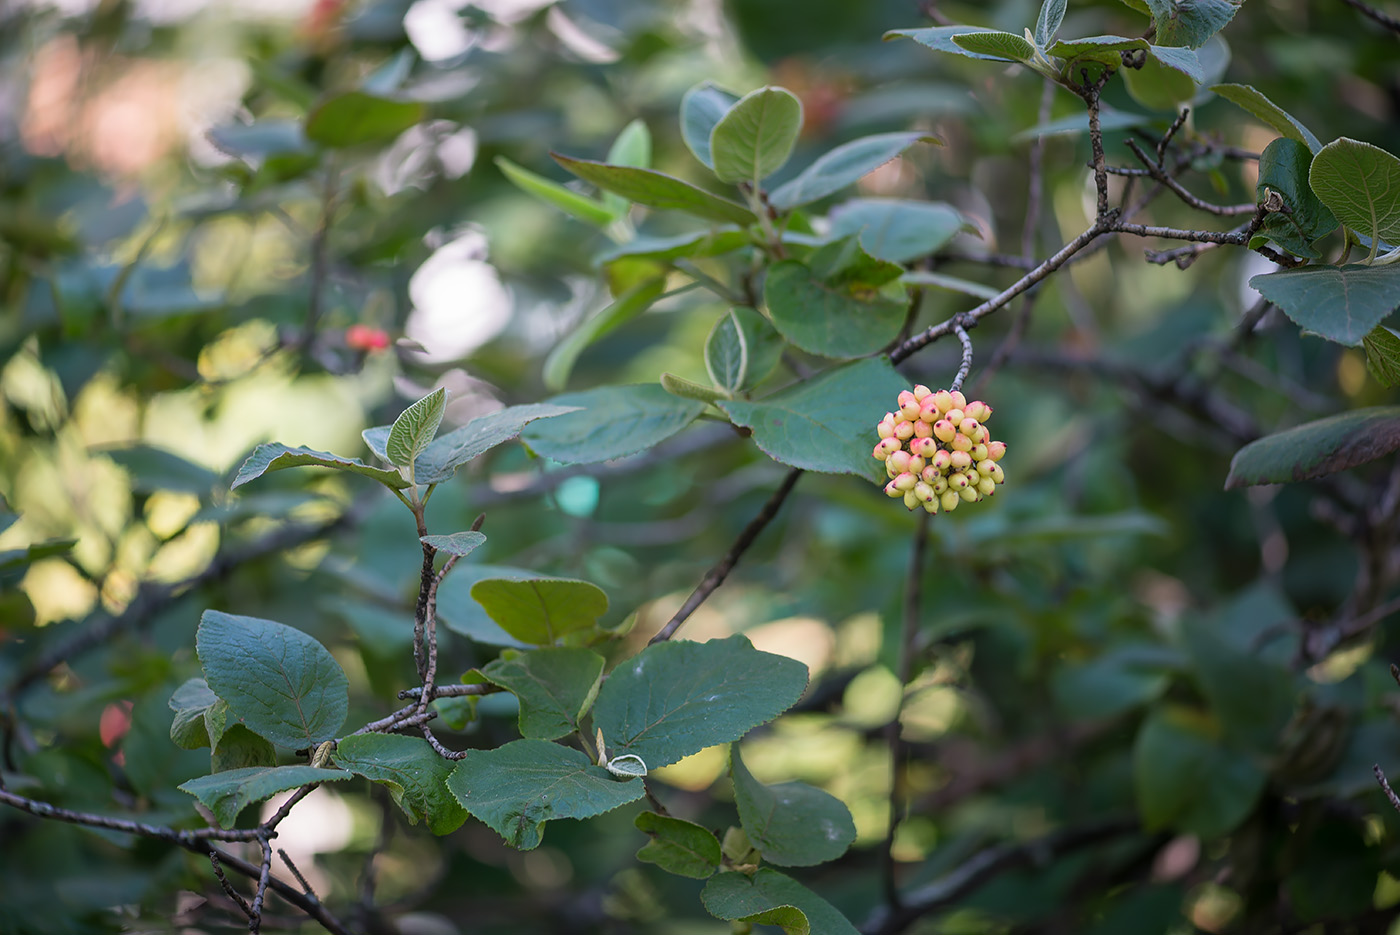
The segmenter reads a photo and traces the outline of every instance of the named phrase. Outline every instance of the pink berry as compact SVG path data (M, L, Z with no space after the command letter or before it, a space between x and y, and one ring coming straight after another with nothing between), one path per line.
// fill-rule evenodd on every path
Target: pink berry
M918 457L927 458L933 457L939 449L937 442L932 437L917 437L909 442L909 449L910 453Z
M903 491L910 491L918 483L918 479L915 474L906 471L896 476L893 481L894 486Z
M920 473L921 482L931 485L935 485L942 479L942 475L931 465L927 465Z
M932 437L932 424L921 419L912 422L914 429L914 438L928 438Z
M959 391L952 391L950 395L953 403L954 408L960 409L965 408L967 401L963 393Z
M960 471L965 469L971 465L971 457L969 453L964 451L953 451L950 455L950 464L953 469Z
M951 452L939 449L932 457L930 465L942 474L947 471L951 463Z
M946 413L949 409L953 408L953 399L951 394L945 390L940 390L933 394L933 398L940 413Z
M907 471L909 462L912 456L908 451L898 450L888 456L887 463L888 467L896 473L901 473Z
M912 393L915 399L921 403L924 401L926 397L930 396L932 392L927 386L921 384L917 384L912 388Z
M959 425L966 415L961 409L954 408L945 414L945 418L955 426Z
M914 434L914 428L911 422L906 421L896 422L894 429L894 437L902 441L909 440Z
M900 450L900 444L898 440L891 437L887 438L882 438L880 442L875 445L872 456L879 460L884 461L888 459L892 454Z
M915 474L920 474L926 466L926 462L924 458L916 456L911 456L908 463L906 470Z
M1000 461L1006 452L1007 448L1006 443L999 441L987 441L988 457L993 461Z
M934 437L944 442L951 442L957 433L954 423L944 418L933 425L933 431Z
M953 450L958 451L970 452L973 447L973 441L965 435L957 434L949 444Z
M973 438L980 434L981 426L977 420L970 417L966 417L958 424L958 431L966 437Z
M891 498L898 498L903 496L904 491L896 487L892 479L884 488L885 494Z

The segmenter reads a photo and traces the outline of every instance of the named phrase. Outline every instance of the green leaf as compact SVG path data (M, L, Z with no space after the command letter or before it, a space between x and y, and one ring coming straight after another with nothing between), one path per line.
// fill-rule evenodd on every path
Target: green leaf
M665 278L661 277L645 280L629 288L598 313L583 321L550 352L543 365L543 380L546 387L557 393L566 385L578 356L590 345L616 328L646 311L665 292Z
M825 372L815 378L756 402L732 400L718 404L736 424L752 429L754 442L770 457L783 464L824 473L855 474L876 483L885 483L885 469L870 454L877 437L874 428L888 403L908 386L908 381L896 372L885 357L857 361Z
M670 373L661 373L660 378L660 385L671 395L684 399L697 401L707 404L729 398L731 394L726 391L685 379Z
M974 59L1005 62L1015 62L1021 59L1009 58L999 51L994 54L979 50L975 50L961 43L956 42L954 38L983 33L990 33L1015 39L1019 38L995 29L981 27L957 25L895 30L886 32L883 38L887 41L894 38L906 37L937 51L955 54ZM1029 44L1020 38L1023 47L1029 48Z
M194 796L212 812L221 827L230 828L243 808L252 803L264 800L278 793L316 782L343 781L351 778L352 774L345 771L298 765L277 767L255 767L231 770L193 779L182 784L177 788Z
M915 270L903 273L901 280L906 286L931 287L943 289L968 295L984 300L994 298L1000 294L1000 290L990 286L964 279L943 274Z
M77 539L66 538L47 540L20 548L0 551L0 571L12 572L42 559L66 553L77 544Z
M171 491L193 494L205 500L220 478L215 473L168 450L150 445L133 445L120 448L97 448L94 452L104 455L126 471L131 479L131 490L140 493L152 493L158 491Z
M1203 45L1214 35L1226 26L1238 11L1244 0L1146 0L1156 28L1156 41L1165 46L1184 46L1194 49Z
M977 30L979 31L954 34L951 38L953 44L980 57L1013 62L1027 62L1035 56L1035 47L1023 37L1010 33L993 30Z
M1089 127L1087 114L1081 110L1018 133L1012 141L1019 141L1054 135L1064 135L1086 133ZM1156 127L1165 123L1157 118L1119 110L1103 103L1100 108L1100 129L1104 132L1127 129Z
M1205 80L1205 69L1199 55L1191 49L1172 47L1161 45L1151 45L1149 49L1148 62L1155 61L1166 68L1189 78L1193 85L1198 85Z
M1059 28L1064 17L1067 5L1067 0L1044 0L1037 18L1034 34L1036 45L1043 49L1050 46Z
M535 650L511 657L502 656L481 669L482 674L493 683L507 689L519 699L518 729L523 737L545 740L551 740L579 730L579 722L593 702L601 682L604 658L583 648L554 647Z
M586 818L612 810L641 798L646 790L642 781L620 780L592 763L583 752L541 740L523 739L489 750L470 750L448 778L447 787L468 811L501 835L511 845L522 850L532 849L541 843L543 827L546 821L564 818Z
M1225 485L1226 490L1246 486L1304 481L1332 474L1385 456L1400 448L1400 405L1359 409L1311 422L1251 442L1234 455Z
M521 435L526 426L539 420L547 420L574 412L573 407L545 403L514 406L475 418L463 426L433 440L416 460L415 474L418 484L435 484L451 479L457 468L490 450ZM368 444L369 440L369 430L365 435Z
M752 876L735 872L720 873L709 880L701 894L701 902L711 914L722 919L780 926L787 935L806 935L811 932L821 935L857 935L857 929L832 905L793 879L777 871L762 868Z
M1154 699L1166 689L1169 677L1161 671L1160 661L1150 654L1157 648L1122 647L1084 662L1071 662L1061 665L1052 675L1051 688L1057 709L1071 719L1096 721L1117 716Z
M412 611L400 608L387 608L358 595L341 594L323 601L321 607L345 619L361 645L372 654L384 658L396 656L410 649L413 640Z
M459 564L443 581L438 592L438 618L451 630L484 645L524 648L529 645L516 639L500 628L471 596L471 588L480 581L495 578L521 580L536 577L534 570L499 565Z
M1378 326L1363 339L1363 345L1366 353L1368 370L1376 381L1385 387L1392 388L1400 384L1400 333L1383 326Z
M1272 212L1266 216L1257 236L1250 241L1251 249L1271 240L1294 255L1314 259L1320 258L1320 253L1313 248L1313 243L1336 228L1338 220L1317 197L1309 186L1308 177L1312 156L1305 143L1284 137L1273 140L1261 154L1256 192L1256 202L1264 205L1270 192L1276 192L1282 199L1288 212Z
M494 162L511 183L528 194L582 221L600 227L607 226L616 218L607 204L586 196L515 164L503 156L496 156Z
M635 826L652 839L637 852L636 857L640 861L654 864L670 873L695 879L707 879L719 869L721 862L721 845L713 832L699 825L682 819L644 811L635 818Z
M209 688L203 678L191 678L177 688L168 701L169 708L175 712L170 729L171 740L179 747L189 750L216 745L224 729L227 707Z
M391 489L403 489L410 485L398 472L369 466L359 460L303 447L292 448L280 443L267 443L257 446L241 466L231 485L231 489L235 489L270 472L298 466L316 466L354 473L373 478Z
M462 557L467 556L486 541L485 535L479 532L471 531L465 531L444 535L432 535L420 537L420 541L432 547L438 551Z
M1105 35L1056 42L1047 49L1048 54L1066 60L1065 70L1067 74L1074 74L1075 63L1093 62L1115 69L1120 68L1122 63L1121 51L1147 51L1151 46L1145 39Z
M1167 709L1154 712L1139 730L1133 751L1135 785L1138 807L1147 831L1168 828L1212 839L1232 831L1252 810L1266 784L1267 775L1243 752L1225 748L1218 741L1213 723L1186 709Z
M634 202L655 208L678 210L704 219L745 225L755 222L756 218L748 208L710 193L681 180L650 169L609 165L605 163L572 158L553 152L551 156L567 170L605 190L613 192Z
M698 417L705 407L702 402L674 397L657 383L606 387L555 396L550 402L580 410L531 427L523 433L525 442L539 454L562 463L589 463L610 460L650 448L681 431Z
M705 353L706 368L713 384L732 395L756 385L768 376L780 361L784 342L770 322L754 309L735 307L717 321L706 342Z
M471 589L471 596L501 628L517 639L534 645L552 645L565 635L595 627L598 619L608 608L608 598L600 588L586 581L560 578L535 577L521 580L498 578L479 581Z
M1371 240L1370 260L1374 260L1382 240L1392 244L1400 244L1400 158L1372 144L1341 137L1328 144L1315 154L1309 174L1310 187L1342 224L1364 235Z
M746 182L755 186L786 163L802 128L802 105L798 98L786 89L778 87L763 87L747 94L729 109L713 128L710 140L710 151L716 176L722 181L731 183Z
M272 767L277 765L277 752L269 741L254 733L242 724L235 723L228 726L219 738L211 753L211 772L215 774L238 769Z
M767 862L783 866L810 866L836 859L846 851L855 838L856 830L849 810L840 800L822 790L802 782L790 782L768 787L755 779L742 761L738 744L730 744L730 758L735 800L743 829Z
M467 812L448 791L446 782L453 769L453 764L439 755L425 739L395 734L367 733L348 736L338 742L332 758L339 767L386 787L394 801L404 812L412 824L424 821L433 834L444 835L456 830L468 817Z
M784 260L771 266L764 284L764 299L775 327L790 343L806 351L828 357L845 358L864 356L879 350L896 338L907 316L907 295L897 281L903 271L899 266L867 255L853 236L822 247L806 261Z
M654 644L615 668L604 683L593 709L593 725L603 731L609 756L637 755L653 770L675 762L706 747L739 739L750 729L777 716L801 698L807 683L807 667L792 659L755 650L747 638L737 634L726 639L700 643L677 641Z
M1284 110L1280 108L1261 92L1249 85L1228 83L1212 85L1209 90L1240 107L1283 136L1306 144L1311 152L1316 153L1322 148L1320 142L1314 134Z
M713 170L714 164L711 149L711 135L715 127L732 106L739 100L738 96L722 90L707 81L688 90L681 100L680 117L682 136L686 145L701 163Z
M836 207L830 214L830 236L834 241L858 233L861 247L871 256L893 263L903 263L935 253L949 242L967 224L962 214L946 203L872 198L849 200Z
M412 464L434 439L445 410L446 392L444 387L438 389L414 403L404 410L391 426L385 445L385 454L390 463L402 467Z
M644 121L638 118L627 124L613 142L606 159L607 164L647 168L651 166L652 152L652 143L649 131ZM610 193L605 193L603 201L615 219L624 218L630 206L626 199Z
M213 127L206 131L207 138L223 154L237 158L265 159L270 156L292 153L297 154L309 154L313 152L299 121L267 119L245 124L234 123Z
M339 148L371 143L384 143L392 140L425 118L425 106L420 102L391 100L358 91L353 91L326 99L307 115L306 136L313 141L329 147Z
M1181 633L1193 673L1208 704L1223 726L1226 737L1254 753L1266 756L1278 749L1280 735L1292 716L1298 691L1291 673L1285 666L1259 658L1257 653L1232 646L1220 637L1211 623L1193 619L1183 621Z
M1296 324L1329 340L1349 346L1356 346L1385 318L1400 307L1400 265L1372 266L1352 264L1341 267L1311 266L1253 276L1248 284L1283 310Z
M601 266L620 258L649 259L668 263L677 259L716 256L739 250L751 243L750 234L731 226L722 226L700 231L690 232L668 237L650 237L640 236L626 243L612 246L601 251L594 259L594 263Z
M925 142L943 145L938 138L918 132L898 132L873 135L854 140L836 147L821 156L796 177L774 190L769 199L770 203L781 210L788 210L818 200L843 189L902 154L916 143Z
M1153 46L1139 69L1127 68L1120 72L1133 99L1145 107L1160 110L1178 111L1183 103L1191 101L1196 94L1198 85L1203 78L1203 70L1197 55L1189 49Z
M345 720L348 709L348 681L339 664L320 643L300 631L273 621L209 610L204 611L196 635L197 651L209 689L226 702L232 715L256 733L281 746L294 749L311 747L334 736Z

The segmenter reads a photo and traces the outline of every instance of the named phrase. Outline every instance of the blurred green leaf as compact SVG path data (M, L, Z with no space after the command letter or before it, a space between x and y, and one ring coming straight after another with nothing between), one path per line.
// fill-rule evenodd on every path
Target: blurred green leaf
M494 578L478 581L471 589L471 596L501 628L517 639L535 645L553 645L564 636L596 626L598 618L608 610L608 598L602 590L589 582L571 579L534 577L523 579Z
M329 147L342 148L359 145L389 142L424 118L426 110L421 102L392 100L359 91L352 91L325 99L308 113L305 129L306 136L313 141Z
M472 531L465 531L444 535L432 535L420 537L420 541L432 547L438 551L461 557L467 556L487 540L483 533Z
M553 391L562 390L567 383L577 358L587 347L616 328L646 311L665 291L665 278L647 279L628 289L603 309L583 321L550 352L543 366L543 380L546 387Z
M231 770L191 780L179 785L180 789L194 796L213 813L221 828L231 828L238 815L247 805L264 800L278 793L312 783L342 781L352 778L352 774L341 770L315 768L308 766L281 766L277 767L256 767Z
M722 181L733 183L745 182L757 187L761 181L782 167L788 159L802 127L802 105L798 98L783 87L764 87L745 95L722 116L711 131L710 151L716 176Z
M941 140L928 134L904 132L872 135L845 143L823 154L796 177L772 191L769 202L781 210L788 210L813 202L842 190L900 155L920 141L942 145Z
M734 307L717 321L706 342L705 351L706 368L713 384L732 395L756 385L768 376L780 361L784 343L782 338L767 319L751 308Z
M830 237L835 240L858 233L861 247L873 257L893 263L904 263L933 254L950 242L967 223L962 214L946 203L872 198L849 200L835 207L830 214Z
M354 473L369 477L393 489L403 489L410 485L398 472L368 466L359 460L303 447L292 448L280 443L267 443L258 446L240 467L230 488L235 489L270 472L298 466L316 466Z
M1228 24L1241 7L1243 0L1146 0L1156 28L1156 40L1164 46L1185 46L1193 49L1201 46Z
M515 164L503 156L496 156L495 163L504 175L517 187L547 204L551 205L580 220L600 227L605 226L615 219L614 211L605 203L588 197Z
M1363 346L1366 353L1368 370L1376 381L1388 389L1400 385L1400 334L1389 328L1379 325L1363 338Z
M686 145L699 161L709 168L715 168L711 148L711 136L714 128L733 105L738 102L739 97L722 90L708 81L689 89L682 98L680 112L682 138Z
M822 247L805 261L785 260L772 265L764 285L764 299L776 328L789 342L806 351L828 357L845 358L864 356L879 350L894 340L908 315L907 297L896 281L903 271L896 265L873 257L863 251L854 235Z
M856 935L857 929L837 910L822 898L791 878L774 870L763 868L751 876L733 872L720 873L709 880L701 894L701 901L711 914L722 919L780 926L787 935L807 935L812 932L822 935Z
M750 840L768 862L782 866L809 866L834 860L842 855L855 839L856 829L849 810L840 800L822 790L803 782L789 782L769 787L757 781L741 760L739 744L730 744L730 775L734 785L735 800L742 825Z
M1297 482L1321 477L1383 457L1400 448L1400 407L1388 406L1359 409L1312 422L1256 440L1238 451L1232 460L1225 486L1227 490L1245 486Z
M1268 776L1245 753L1222 746L1210 722L1185 709L1167 708L1153 712L1139 730L1134 749L1134 776L1139 808L1146 830L1171 829L1212 839L1231 831L1250 813L1265 785Z
M1248 84L1214 84L1209 90L1247 111L1283 136L1302 142L1315 154L1322 148L1320 142L1314 134L1288 113L1274 103L1261 92Z
M553 158L567 170L601 188L640 204L659 209L678 210L703 219L746 225L757 220L752 212L744 206L712 194L674 177L653 170L634 167L609 165L605 163L573 158L552 152Z
M883 35L885 40L904 37L910 38L922 45L935 50L981 60L1008 62L1021 61L1006 55L1004 50L998 45L995 51L976 49L957 43L954 37L964 37L975 34L994 34L998 36L1009 36L1013 39L1020 38L999 30L982 27L956 25L890 30ZM1029 46L1022 40L1022 46Z
M698 417L704 407L703 403L673 396L656 383L624 386L611 386L554 397L551 402L562 407L573 407L579 411L532 426L522 434L524 439L538 454L563 463L590 463L615 459L652 447L682 430Z
M636 854L638 860L656 865L667 872L696 879L707 879L719 869L721 862L721 846L714 833L699 825L685 820L652 812L642 812L635 820L635 826L651 838Z

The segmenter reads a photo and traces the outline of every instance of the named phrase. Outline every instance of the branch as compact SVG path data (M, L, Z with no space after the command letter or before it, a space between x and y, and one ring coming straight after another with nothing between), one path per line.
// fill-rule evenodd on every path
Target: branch
M649 640L648 646L668 640L688 618L724 581L742 555L776 516L783 503L803 473L801 468L792 468L779 487L745 528L725 555L708 573L668 623Z
M1344 0L1344 2L1383 27L1400 35L1400 20L1378 10L1359 0Z

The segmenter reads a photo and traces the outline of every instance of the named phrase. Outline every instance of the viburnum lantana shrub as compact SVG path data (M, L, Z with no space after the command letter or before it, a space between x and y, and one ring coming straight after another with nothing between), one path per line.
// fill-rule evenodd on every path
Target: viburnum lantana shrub
M218 394L233 360L253 383L285 364L399 386L436 384L347 453L264 441L223 478L173 453L145 447L82 449L52 398L77 365L24 337L3 382L33 435L54 424L52 461L7 478L42 516L43 481L99 455L131 474L143 525L104 542L57 536L0 555L10 578L61 555L109 611L5 641L3 805L101 833L104 848L150 837L205 862L161 869L161 893L197 889L250 931L271 929L287 906L331 932L413 930L415 901L456 900L461 931L495 930L493 893L453 862L496 860L520 885L505 914L508 930L667 930L662 919L704 911L738 933L763 924L791 933L1042 930L1377 930L1390 923L1400 805L1387 783L1400 743L1380 652L1400 602L1399 337L1386 323L1400 307L1400 157L1344 135L1328 143L1253 85L1228 81L1236 0L1127 0L1122 9L1047 0L1021 32L947 22L886 32L888 55L955 63L957 79L1003 101L1031 156L1018 254L970 179L933 178L940 202L888 181L946 145L964 162L984 140L922 119L827 146L812 87L692 85L675 115L627 122L601 157L494 152L502 193L525 193L554 226L526 254L585 238L599 305L537 358L504 341L477 368L511 389L495 412L454 419L444 366L393 317L407 241L438 239L464 114L438 65L383 52L381 32L320 3L307 66L291 76L264 61L242 122L210 130L211 144L230 157L206 201L170 210L176 226L262 214L307 240L305 315L288 324L287 302L257 295L224 303L277 324L215 337L131 325L159 313L143 289L183 278L179 300L199 303L190 262L143 273L168 221L90 250L91 277L63 265L62 230L14 248L8 282L26 321L52 306L55 334L114 333L132 357L149 343L193 350L196 393ZM281 564L274 601L251 586L210 589L253 559L225 546L189 577L123 598L127 562L210 522L263 531L262 557L346 533L340 553L299 552ZM290 818L321 785L381 803L380 834L355 872L329 859L334 896L318 894L289 854ZM806 639L783 654L691 621L726 581L752 573L766 588L742 594ZM184 620L173 657L157 653L151 674L93 670L78 657L157 616L150 603ZM1226 255L1248 299L1224 330L1171 306L1154 296ZM374 897L395 816L446 843L405 853L399 906ZM1127 336L1082 311L1092 277L1132 290ZM451 72L469 97L509 96L519 75L483 45L479 73ZM98 741L64 752L73 712L98 701L111 713ZM501 18L494 40L537 26L583 53L561 3L532 26ZM530 897L563 863L583 879L579 898ZM646 633L637 609L678 586L690 595ZM52 907L16 901L10 931L43 931ZM511 296L521 317L561 303L523 287ZM148 897L121 893L95 904L108 923ZM1258 153L1197 115L1250 126ZM513 104L469 143L498 147ZM197 500L162 539L160 517L183 509L171 491ZM1385 12L1352 2L1377 30L1400 31ZM416 893L439 872L462 893ZM1327 525L1329 546L1289 565Z

